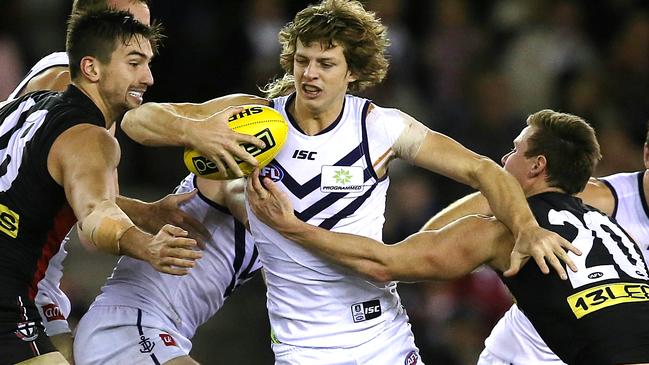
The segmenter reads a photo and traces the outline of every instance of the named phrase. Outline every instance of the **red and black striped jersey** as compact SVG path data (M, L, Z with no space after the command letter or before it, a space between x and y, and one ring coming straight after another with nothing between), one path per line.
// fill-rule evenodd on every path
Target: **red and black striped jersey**
M48 172L47 163L49 151L56 138L69 128L82 123L104 126L103 114L90 99L74 86L69 86L65 92L39 91L27 94L5 105L0 111L0 245L3 253L0 257L0 299L14 298L19 295L33 300L38 282L44 274L51 256L57 252L62 240L76 221L74 214L67 203L63 187L56 183Z

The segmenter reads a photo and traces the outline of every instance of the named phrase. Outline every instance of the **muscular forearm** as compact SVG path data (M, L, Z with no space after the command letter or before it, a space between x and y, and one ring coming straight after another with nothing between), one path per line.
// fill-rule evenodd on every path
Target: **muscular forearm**
M533 226L537 226L536 221L532 214L522 189L517 180L503 169L496 165L493 161L485 160L480 168L476 173L476 179L478 182L478 188L487 200L494 215L504 224L509 228L516 238L521 230Z
M187 124L198 122L198 120L179 115L173 105L161 103L146 103L139 107L128 111L124 116L121 123L121 127L129 137L137 142L145 145L154 146L170 145L173 146L190 146L188 132L192 128Z
M491 210L487 201L481 193L477 192L460 199L445 208L427 221L425 225L421 229L422 231L426 230L439 229L452 222L462 217L473 214L492 215Z
M145 232L136 226L133 226L122 235L119 241L119 254L131 257L140 260L147 261L147 253L143 251L147 248L144 243L152 240L153 235Z
M297 243L330 261L343 266L357 273L382 282L392 280L390 257L387 246L380 242L367 237L329 231L297 220L292 225L278 230L283 236Z
M116 203L122 211L128 215L135 225L142 227L146 227L146 220L141 218L145 216L141 213L147 209L150 204L140 200L123 196L116 196Z
M203 121L218 112L228 107L245 104L268 104L267 100L255 96L243 94L233 94L213 99L200 104L188 103L147 103L126 113L121 123L121 127L130 138L142 144L153 146L160 146L165 145L194 147L193 142L200 137L195 135L196 131L192 124Z
M484 217L472 215L460 219L442 229L416 233L395 244L387 245L366 237L349 234L333 232L301 222L279 230L285 237L309 249L331 261L348 268L355 272L381 282L394 280L405 281L414 281L448 279L456 278L466 275L483 263L487 263L501 270L507 266L511 245L510 233L500 222Z

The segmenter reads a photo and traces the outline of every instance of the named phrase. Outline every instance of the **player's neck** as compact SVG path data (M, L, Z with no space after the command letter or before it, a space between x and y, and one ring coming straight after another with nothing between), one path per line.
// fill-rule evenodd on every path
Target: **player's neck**
M95 84L86 83L73 81L72 84L78 88L82 92L89 97L101 112L104 118L105 126L109 130L113 124L116 118L112 114L110 109L105 101L101 96Z
M565 193L565 191L557 187L549 186L544 180L543 182L539 181L538 183L527 186L524 190L525 196L528 197L543 193L552 192Z
M299 103L297 99L289 107L289 111L303 132L308 135L315 135L328 127L337 120L338 117L341 113L344 103L344 99L339 100L326 107L318 108L313 108L303 103Z

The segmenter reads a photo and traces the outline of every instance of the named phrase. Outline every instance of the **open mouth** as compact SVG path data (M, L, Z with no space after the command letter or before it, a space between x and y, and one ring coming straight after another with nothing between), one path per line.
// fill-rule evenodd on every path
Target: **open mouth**
M136 99L141 103L143 99L144 90L129 90L127 93L127 95Z
M311 85L303 84L302 86L302 90L304 94L310 97L317 97L322 91L321 89L315 86Z

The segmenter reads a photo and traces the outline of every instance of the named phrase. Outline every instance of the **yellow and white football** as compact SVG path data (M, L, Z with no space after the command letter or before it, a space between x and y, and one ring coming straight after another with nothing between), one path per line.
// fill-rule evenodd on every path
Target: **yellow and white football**
M230 117L228 123L229 127L236 132L255 136L265 142L266 147L262 149L250 144L241 145L258 161L259 169L265 166L275 157L282 147L288 135L288 123L279 112L270 107L261 105L243 105L243 111ZM203 156L197 151L187 147L184 152L184 162L188 170L198 176L210 179L219 180L230 178L225 171L219 171L215 163ZM245 176L248 176L254 168L249 163L235 159Z

